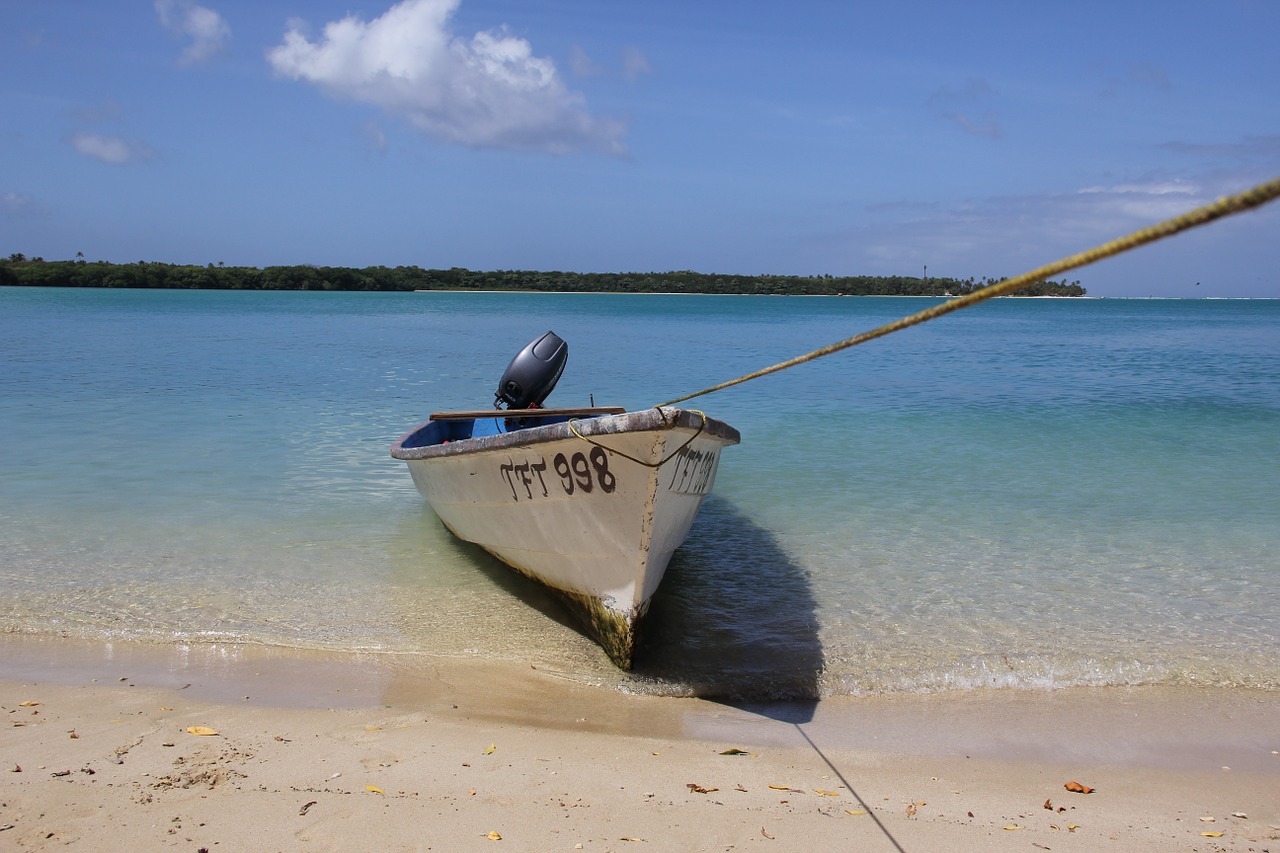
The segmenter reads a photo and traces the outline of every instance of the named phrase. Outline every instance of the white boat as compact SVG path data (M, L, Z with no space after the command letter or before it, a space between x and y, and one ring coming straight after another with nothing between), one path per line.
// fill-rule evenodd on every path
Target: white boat
M500 426L512 412L501 411L496 418L458 417L472 413L440 413L393 444L391 455L406 462L416 486L447 528L459 538L481 546L503 562L556 591L618 667L629 670L639 624L676 548L683 543L704 499L714 486L721 448L739 442L737 429L691 410L664 408L603 416L589 409L570 414L557 410L533 410L532 425L505 433Z
M676 408L657 408L638 411L593 407L581 409L526 408L437 413L393 444L390 455L407 463L415 485L447 528L460 539L479 545L505 563L554 590L619 668L630 669L639 625L675 551L684 541L703 502L714 486L721 450L740 441L738 430L700 412ZM503 395L520 402L529 395ZM530 352L546 335L521 352Z

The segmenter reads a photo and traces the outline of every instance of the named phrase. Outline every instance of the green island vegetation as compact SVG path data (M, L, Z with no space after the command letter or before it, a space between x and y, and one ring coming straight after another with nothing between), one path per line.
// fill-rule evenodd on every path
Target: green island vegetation
M21 286L249 290L360 291L402 292L419 290L739 294L744 295L961 296L1004 279L893 276L771 275L727 275L680 271L657 273L588 273L505 270L486 272L457 268L438 270L412 266L355 268L300 265L257 268L210 263L206 266L147 262L120 264L85 260L80 253L74 261L47 261L17 253L0 259L0 285ZM1019 296L1084 296L1086 292L1079 282L1065 282L1044 281L1020 291Z

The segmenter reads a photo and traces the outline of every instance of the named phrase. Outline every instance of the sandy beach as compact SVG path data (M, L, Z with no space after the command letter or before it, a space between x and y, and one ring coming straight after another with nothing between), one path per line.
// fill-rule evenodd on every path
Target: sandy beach
M93 644L10 635L0 639L0 851L21 850L662 850L967 850L1280 851L1280 697L1264 692L1119 688L851 698L748 708L705 700L624 695L574 681L546 668L461 660L406 661L373 655L341 657L230 646L169 648Z

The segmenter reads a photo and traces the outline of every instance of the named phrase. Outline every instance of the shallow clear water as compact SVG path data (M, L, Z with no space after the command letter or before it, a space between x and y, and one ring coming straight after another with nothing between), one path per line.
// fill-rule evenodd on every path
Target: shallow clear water
M535 661L575 677L642 691L769 696L1088 684L1187 683L1280 688L1280 301L999 300L789 371L687 403L739 427L744 443L725 452L715 490L658 596L637 674L620 675L541 590L445 532L387 446L433 410L485 407L509 358L547 328L570 341L570 364L550 403L648 406L754 370L924 308L922 299L508 294L366 294L0 289L0 630L165 642L246 642L281 646Z

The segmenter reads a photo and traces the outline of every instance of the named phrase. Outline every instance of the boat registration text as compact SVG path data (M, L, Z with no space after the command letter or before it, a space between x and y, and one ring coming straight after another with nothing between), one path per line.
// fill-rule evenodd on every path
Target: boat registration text
M609 466L609 456L603 448L596 446L590 452L556 453L549 464L545 457L529 458L519 461L509 460L499 465L499 473L516 501L534 500L560 494L567 496L597 492L612 494L617 490L618 478ZM692 494L706 494L710 489L718 455L715 451L700 451L684 448L676 456L667 485L668 490Z

